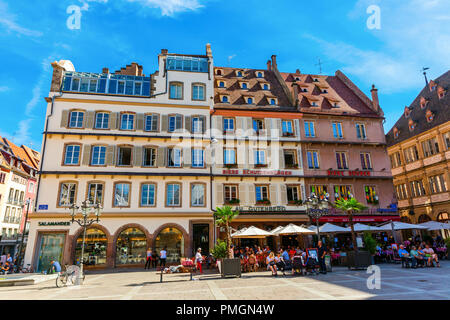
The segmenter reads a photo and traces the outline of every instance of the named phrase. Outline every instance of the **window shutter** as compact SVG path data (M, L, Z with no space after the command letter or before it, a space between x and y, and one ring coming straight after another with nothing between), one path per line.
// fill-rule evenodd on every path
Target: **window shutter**
M182 151L183 167L190 167L192 162L192 157L191 148L183 148Z
M249 184L248 189L249 190L248 195L249 196L248 203L252 205L255 204L256 204L256 196L255 185L253 184Z
M300 126L299 119L295 119L294 121L294 125L295 129L294 134L295 136L300 137Z
M277 198L277 185L270 185L269 188L269 199L271 203L272 206L277 204L278 203Z
M183 128L183 120L182 115L178 115L180 114L176 115L176 130L182 130Z
M244 183L240 183L238 187L239 189L239 196L240 204L248 204L248 200L247 197L248 197L247 193L247 189L248 185Z
M157 153L157 166L160 167L165 167L166 165L166 158L167 148L165 147L159 147Z
M265 125L266 135L270 137L271 135L271 120L273 119L269 118L265 118Z
M160 128L160 124L159 119L160 121L160 115L158 114L153 114L152 117L152 126L154 130L154 131L159 132Z
M272 154L271 151L271 149L272 148L268 147L265 152L266 154L266 163L268 167L268 168L272 168L272 162L273 164L271 155Z
M297 149L297 163L299 168L302 168L303 166L303 161L301 149Z
M281 205L287 205L288 202L287 197L287 186L284 184L282 184L280 185L281 189L280 196L281 194L281 200L280 198Z
M202 122L202 133L205 133L206 131L206 118L205 116L201 116L200 118Z
M245 135L245 129L246 131L244 124L245 123L244 120L246 118L240 117L236 117L235 120L236 131L238 130L242 130L240 131L244 133L242 134ZM223 126L223 121L222 124Z
M167 132L168 130L168 115L162 115L161 120L161 131Z
M89 165L90 163L90 152L91 146L89 145L84 145L83 150L82 165Z
M279 169L284 169L285 167L284 157L284 153L283 149L280 148L279 151Z
M212 165L211 156L212 149L211 148L207 148L203 150L204 156L204 160L205 168L206 168Z
M111 145L106 147L106 164L110 166L116 165L115 164L115 146Z
M70 110L62 110L61 121L61 127L68 127L69 111Z
M256 150L253 146L249 146L248 151L248 166L249 168L253 168L255 164L255 159L254 154Z
M215 161L214 165L218 167L222 167L224 162L223 158L224 154L223 153L223 146L220 142L216 144L214 149Z
M136 146L134 147L133 158L134 166L138 166L138 167L142 166L143 154L143 148L140 146Z
M86 128L92 128L94 127L94 123L95 113L94 111L88 111L86 114Z
M246 133L250 136L254 135L255 131L254 133L253 126L253 122L251 117L247 117L245 118L246 124Z
M191 116L185 116L185 126L186 132L187 130L190 134L192 132L191 123Z
M82 128L87 128L87 112L83 111L83 117Z
M247 150L245 144L246 143L239 143L236 150L237 150L237 156L236 154L237 159L237 163L239 168L245 168L246 166L246 158Z
M282 124L281 119L275 119L275 121L277 132L279 137L282 136Z
M222 205L224 203L223 192L223 184L219 183L216 183L215 186L216 199L215 203L218 207L218 205Z
M119 113L115 112L110 114L109 123L109 128L113 130L116 129L118 129L118 121Z
M144 114L140 113L139 113L137 114L136 115L136 130L143 130L144 128Z
M214 121L213 134L222 135L223 131L223 117L221 116L214 116Z

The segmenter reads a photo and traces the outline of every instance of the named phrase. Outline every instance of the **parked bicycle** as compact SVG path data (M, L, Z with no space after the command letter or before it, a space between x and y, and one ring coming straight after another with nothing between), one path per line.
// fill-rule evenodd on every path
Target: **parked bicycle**
M56 286L60 288L75 284L80 272L80 268L78 266L74 265L68 266L70 265L65 265L65 271L63 271L59 273L57 278L56 279ZM84 274L80 277L84 283L85 278L85 274L83 273Z

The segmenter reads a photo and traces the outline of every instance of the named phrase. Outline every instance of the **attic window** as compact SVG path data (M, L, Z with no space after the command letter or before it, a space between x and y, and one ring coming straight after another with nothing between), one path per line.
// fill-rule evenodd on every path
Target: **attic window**
M295 77L296 82L297 81L300 81L300 78L299 77Z
M248 89L248 83L246 82L241 82L240 85L241 85L241 89Z
M399 133L399 131L395 126L393 130L395 140L397 137L398 139Z
M265 83L263 84L262 85L262 89L265 90L269 90L270 89L269 84Z
M236 71L237 78L238 77L243 77L243 72L240 70Z
M412 119L410 119L408 123L409 129L411 131L413 131L415 129L416 125Z
M336 102L335 102L332 107L335 108L339 108L340 107L338 103Z
M325 89L321 92L324 93L325 93L325 94L329 92Z
M258 71L256 75L257 75L258 78L263 78L264 75L263 74L261 71Z
M229 103L229 97L225 95L223 96L221 96L221 102L224 103Z
M316 107L318 106L316 102L313 101L311 104L311 106Z
M313 82L319 82L318 78L314 78Z
M221 69L217 69L216 71L216 75L222 75L222 70Z
M304 92L308 92L307 88L302 88L301 91Z
M426 115L427 122L429 122L433 121L434 117L434 114L429 110L427 110Z
M247 104L253 104L254 102L253 103L253 98L251 97L247 97L246 102L247 100Z
M277 100L275 98L271 98L269 99L270 105L277 105Z
M445 95L446 91L443 87L439 86L438 89L438 95L439 99L442 99Z
M225 88L225 82L223 81L219 81L218 85L219 84L218 86L221 88Z
M406 106L404 110L404 115L407 119L410 115L410 109Z
M423 109L427 106L428 102L428 100L423 97L421 97L420 102L421 109Z

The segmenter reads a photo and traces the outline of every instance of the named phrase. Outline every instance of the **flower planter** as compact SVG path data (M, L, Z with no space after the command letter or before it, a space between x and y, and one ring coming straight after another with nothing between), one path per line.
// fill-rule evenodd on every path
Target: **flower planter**
M219 269L222 277L233 276L237 277L241 277L241 263L239 258L232 258L234 259L226 258L222 258L219 264Z
M365 269L371 265L372 263L372 258L371 254L367 251L360 251L356 252L354 251L350 251L348 252L347 253L347 267L350 269Z

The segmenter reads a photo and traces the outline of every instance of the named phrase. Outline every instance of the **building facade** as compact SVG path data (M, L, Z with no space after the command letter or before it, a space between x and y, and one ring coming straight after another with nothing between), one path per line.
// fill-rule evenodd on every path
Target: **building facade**
M450 207L450 178L449 174L450 164L450 101L448 90L450 83L450 70L438 78L428 83L410 105L405 107L403 114L386 136L391 163L394 182L401 218L404 222L420 223L432 220L444 222L449 221Z

